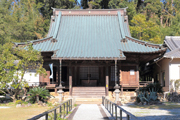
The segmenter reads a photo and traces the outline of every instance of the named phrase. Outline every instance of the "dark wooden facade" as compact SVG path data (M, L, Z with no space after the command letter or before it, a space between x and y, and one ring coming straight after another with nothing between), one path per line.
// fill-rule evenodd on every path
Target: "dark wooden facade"
M114 89L115 83L115 60L62 60L61 73L61 75L62 85L66 87L64 88L70 91L72 87L80 87L84 86L87 87L92 86L97 87L104 86L107 92L110 89ZM139 87L139 66L144 63L145 63L151 59L157 57L158 54L144 54L146 55L140 54L134 54L130 55L130 53L127 58L127 60L117 60L117 75L116 73L117 79L117 84L121 85L121 89L135 89ZM41 76L40 77L40 82L44 82L49 85L51 89L52 88L59 85L60 77L60 60L52 60L51 57L51 53L42 53L44 60L44 67L47 71L47 75L45 78ZM49 66L50 63L53 63L53 72L54 80L50 79L49 78L49 77L51 73ZM88 71L89 68L89 73Z

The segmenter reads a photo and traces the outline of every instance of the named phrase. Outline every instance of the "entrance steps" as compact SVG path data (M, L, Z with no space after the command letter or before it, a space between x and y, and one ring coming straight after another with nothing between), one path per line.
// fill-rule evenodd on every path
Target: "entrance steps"
M72 96L78 98L102 98L102 96L105 96L105 87L73 87L72 92Z
M75 98L75 100L76 102L74 103L79 104L101 104L102 103L102 99L100 98Z

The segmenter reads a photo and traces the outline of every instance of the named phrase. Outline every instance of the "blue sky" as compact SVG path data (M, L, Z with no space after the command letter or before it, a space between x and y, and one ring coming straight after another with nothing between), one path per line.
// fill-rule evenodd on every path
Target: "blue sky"
M81 0L76 0L80 3Z

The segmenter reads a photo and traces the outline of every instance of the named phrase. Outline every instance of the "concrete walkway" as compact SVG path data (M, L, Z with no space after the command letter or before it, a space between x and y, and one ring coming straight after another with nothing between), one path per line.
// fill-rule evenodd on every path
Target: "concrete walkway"
M76 109L78 110L74 110L75 112L76 113L71 113L73 114L69 116L68 120L108 120L108 118L105 113L103 109L102 109L100 105L94 104L82 104Z

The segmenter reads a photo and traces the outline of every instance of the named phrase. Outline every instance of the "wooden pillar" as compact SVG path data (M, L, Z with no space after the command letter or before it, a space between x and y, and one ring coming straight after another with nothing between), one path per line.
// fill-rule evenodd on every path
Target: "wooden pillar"
M69 70L69 93L72 97L72 68L70 63Z
M115 87L117 83L117 59L115 59Z
M58 67L56 65L56 85L58 85Z
M59 73L60 85L58 86L62 86L61 79L62 81L62 70L61 72L62 68L62 60L60 58L59 62L60 64L59 69Z
M75 66L75 70L74 71L75 73L74 76L75 74L74 85L77 85L77 66Z
M79 67L77 67L77 85L80 85L79 80L80 82L79 77Z
M102 86L104 86L105 82L103 78L104 74L103 69L103 67L98 67L101 69L100 74L101 72L101 77L99 78L101 78L98 84L100 86L104 85Z
M139 87L139 68L137 64L136 68L136 72L137 70L136 75L136 81L138 84Z
M106 96L109 96L109 70L107 65L106 67L106 90L105 88L106 92Z

